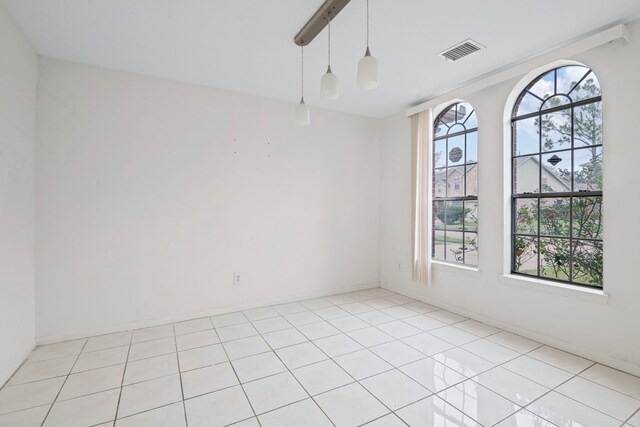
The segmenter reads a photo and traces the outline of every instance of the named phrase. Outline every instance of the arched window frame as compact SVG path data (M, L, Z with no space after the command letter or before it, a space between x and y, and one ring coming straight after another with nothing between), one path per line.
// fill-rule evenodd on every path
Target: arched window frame
M432 146L432 223L431 256L433 260L476 267L478 263L478 223L477 219L478 203L477 183L478 179L478 124L475 109L466 101L456 101L446 106L434 120ZM448 224L447 215L451 208L458 208L463 215L453 224ZM453 148L460 148L462 152L457 154L461 156L460 160L455 161L457 152L451 153ZM469 187L470 177L475 177L473 185ZM459 174L450 177L450 170ZM443 173L445 177L444 181L439 178ZM459 188L455 188L456 181ZM454 139L458 141L450 143Z
M510 140L511 164L511 248L510 255L511 273L531 276L542 279L602 289L602 261L603 257L602 236L602 93L596 74L589 68L580 64L568 64L547 70L531 81L517 97L511 113L511 136ZM518 125L533 119L537 128L538 148L535 152L523 147L524 153L518 150ZM531 157L537 162L538 186L532 191L518 187L518 169L525 170L525 164ZM570 135L559 140L547 139L543 142L545 134L563 128L552 124L553 114L562 115L568 112L570 124ZM598 129L593 134L592 143L585 142L580 130L586 124L576 122L589 107L594 113L591 129ZM562 188L562 181L555 172L556 165L569 157L569 182L564 183L570 188ZM580 71L584 74L574 81L558 79L559 74ZM529 270L523 269L523 253L536 260L534 272L529 261ZM589 212L597 226L584 226L584 212ZM583 170L590 170L597 179L579 182L577 177L590 175ZM536 99L540 106L536 109L530 109L522 113L520 109L530 107L530 101ZM552 79L553 93L545 94L538 90L551 84ZM595 93L589 96L586 84L590 80ZM581 155L587 151L591 152L591 159L585 162ZM556 225L562 222L555 218L566 218L563 228ZM530 222L530 216L525 212L533 212L536 221ZM548 107L552 99L557 99L557 105ZM528 180L520 178L526 188ZM565 230L554 234L549 230ZM522 225L531 223L531 227L527 229ZM585 236L584 229L592 234ZM559 176L567 176L563 171Z

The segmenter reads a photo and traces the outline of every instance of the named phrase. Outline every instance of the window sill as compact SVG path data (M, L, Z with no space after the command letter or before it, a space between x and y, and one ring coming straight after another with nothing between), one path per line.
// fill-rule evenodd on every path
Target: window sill
M598 289L592 289L576 286L537 279L510 274L500 275L500 282L505 285L514 286L537 291L579 299L586 301L604 304L608 303L609 295Z
M480 277L480 270L475 267L471 267L463 265L456 264L439 261L431 260L431 265L434 270L446 271L470 276L473 277Z

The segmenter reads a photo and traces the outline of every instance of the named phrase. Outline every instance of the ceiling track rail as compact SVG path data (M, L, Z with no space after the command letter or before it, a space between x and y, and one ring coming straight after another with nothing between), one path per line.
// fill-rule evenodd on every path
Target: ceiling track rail
M306 46L311 43L316 36L327 26L329 19L333 20L339 13L351 0L326 0L310 19L301 29L295 37L294 42L299 46Z

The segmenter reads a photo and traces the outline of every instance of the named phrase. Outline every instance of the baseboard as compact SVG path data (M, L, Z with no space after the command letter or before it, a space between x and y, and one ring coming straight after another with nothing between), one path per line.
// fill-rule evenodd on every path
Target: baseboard
M31 352L32 352L36 345L35 341L31 341L28 345L21 349L17 354L12 363L11 363L2 371L0 371L0 388L2 388L22 365Z
M608 356L583 347L571 344L548 335L538 333L511 325L485 316L477 313L455 307L436 299L425 299L410 291L403 290L403 293L408 293L408 296L455 313L506 331L514 333L539 342L577 355L622 371L638 376L640 376L640 367L626 361ZM386 283L380 283L380 287L395 292L399 292L392 284Z
M327 296L335 294L380 287L379 281L364 284L307 293L301 296L277 298L269 300L264 300L257 302L232 306L210 310L188 313L179 315L145 321L133 322L102 328L87 330L71 333L53 335L37 336L35 340L38 345L42 345L106 334L121 332L149 327L157 326L205 317L207 317L239 311L243 311L268 305L273 305L299 301Z

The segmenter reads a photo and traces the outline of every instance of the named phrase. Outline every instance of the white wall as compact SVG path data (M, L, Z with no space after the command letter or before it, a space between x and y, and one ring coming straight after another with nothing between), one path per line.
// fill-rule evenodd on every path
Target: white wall
M0 387L34 346L34 171L37 68L37 57L30 44L0 4L0 298Z
M292 104L49 59L40 60L38 130L36 334L38 342L181 318L277 299L303 297L378 281L379 251L379 198L380 156L376 120L314 109L310 128L294 127ZM233 272L240 272L243 284L232 285Z
M381 282L391 288L516 331L640 375L640 287L637 246L640 241L640 227L636 225L640 204L638 195L640 150L638 115L640 52L640 21L631 24L632 38L629 44L620 41L605 45L572 58L593 68L600 80L603 91L604 134L605 254L605 291L610 297L606 303L587 301L573 295L567 296L544 292L544 287L524 288L500 277L504 271L505 248L503 174L504 108L511 91L520 79L513 79L465 97L476 109L479 119L479 195L480 259L479 272L464 271L456 268L434 265L432 286L426 287L412 283L410 275L411 254L410 249L410 122L401 114L385 120L381 130L383 162L381 224ZM404 263L403 272L397 269L398 262Z

